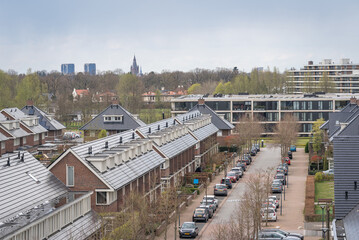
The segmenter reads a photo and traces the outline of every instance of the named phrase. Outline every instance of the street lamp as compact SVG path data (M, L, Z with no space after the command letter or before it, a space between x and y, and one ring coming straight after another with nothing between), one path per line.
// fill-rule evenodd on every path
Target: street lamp
M227 174L227 151L224 151L225 155L225 159L224 166L225 170L224 168L225 177L224 175L225 178Z
M281 191L281 196L280 201L281 199L280 210L280 214L282 217L282 196L283 188Z
M324 233L325 235L324 228L324 209L326 205L321 204L320 206L322 210L322 237L324 240Z

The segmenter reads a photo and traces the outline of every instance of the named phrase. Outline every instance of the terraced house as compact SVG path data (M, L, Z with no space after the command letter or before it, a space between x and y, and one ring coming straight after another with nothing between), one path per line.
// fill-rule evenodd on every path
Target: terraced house
M93 191L92 201L92 207L95 211L102 212L113 212L120 211L122 208L127 196L133 191L139 192L153 200L161 192L160 167L165 161L162 155L153 146L153 142L149 139L141 139L132 129L125 132L113 135L107 137L82 144L71 148L61 155L54 163L49 166L49 170L73 191Z
M89 239L98 237L101 222L98 216L91 208L91 198L92 192L72 192L37 160L32 155L27 152L20 152L13 154L9 154L0 158L0 185L2 196L0 199L0 239L13 240L44 239L54 240L71 239Z

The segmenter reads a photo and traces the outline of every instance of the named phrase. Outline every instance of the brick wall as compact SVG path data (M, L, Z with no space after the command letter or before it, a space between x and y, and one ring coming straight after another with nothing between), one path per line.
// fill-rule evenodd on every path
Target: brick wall
M108 189L108 187L92 172L80 161L70 152L50 170L59 180L66 184L66 165L74 166L74 170L75 176L74 180L75 186L73 187L68 187L73 191L94 191L94 193L91 197L91 207L96 211L117 211L117 207L116 202L108 206L96 206L96 194L95 189Z

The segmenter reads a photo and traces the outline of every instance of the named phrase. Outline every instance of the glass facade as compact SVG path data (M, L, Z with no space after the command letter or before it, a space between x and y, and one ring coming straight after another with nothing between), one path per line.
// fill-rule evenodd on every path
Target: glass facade
M282 101L281 104L281 110L333 110L332 101Z
M278 110L278 102L276 101L264 101L266 102L258 101L254 101L253 104L253 110Z
M234 101L233 103L232 110L234 111L251 110L251 102L249 101Z
M230 102L228 101L210 101L206 102L206 105L210 107L213 110L217 111L217 110L221 111L226 110L230 110Z

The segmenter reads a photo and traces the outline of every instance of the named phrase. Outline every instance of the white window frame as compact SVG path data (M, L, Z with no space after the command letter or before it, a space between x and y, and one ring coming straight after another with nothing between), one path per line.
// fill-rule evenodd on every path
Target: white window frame
M24 146L27 142L26 137L23 137L23 144Z
M20 139L19 138L15 138L14 141L14 146L19 146L20 144Z
M123 121L123 115L105 115L103 116L104 118L104 122L118 122L122 123Z
M66 186L70 187L74 187L75 185L75 175L74 170L75 172L74 166L71 166L66 164ZM73 168L73 183L74 184L70 185L68 180L69 178L68 179L69 174L68 170L69 168Z
M103 191L96 191L96 205L108 205L109 198L108 193L109 192ZM106 203L98 203L98 198L97 197L98 195L97 194L101 192L102 193L106 193Z
M2 142L1 143L1 149L5 149L5 145L6 145L4 141Z
M34 141L38 141L39 139L39 134L35 134L34 137Z

